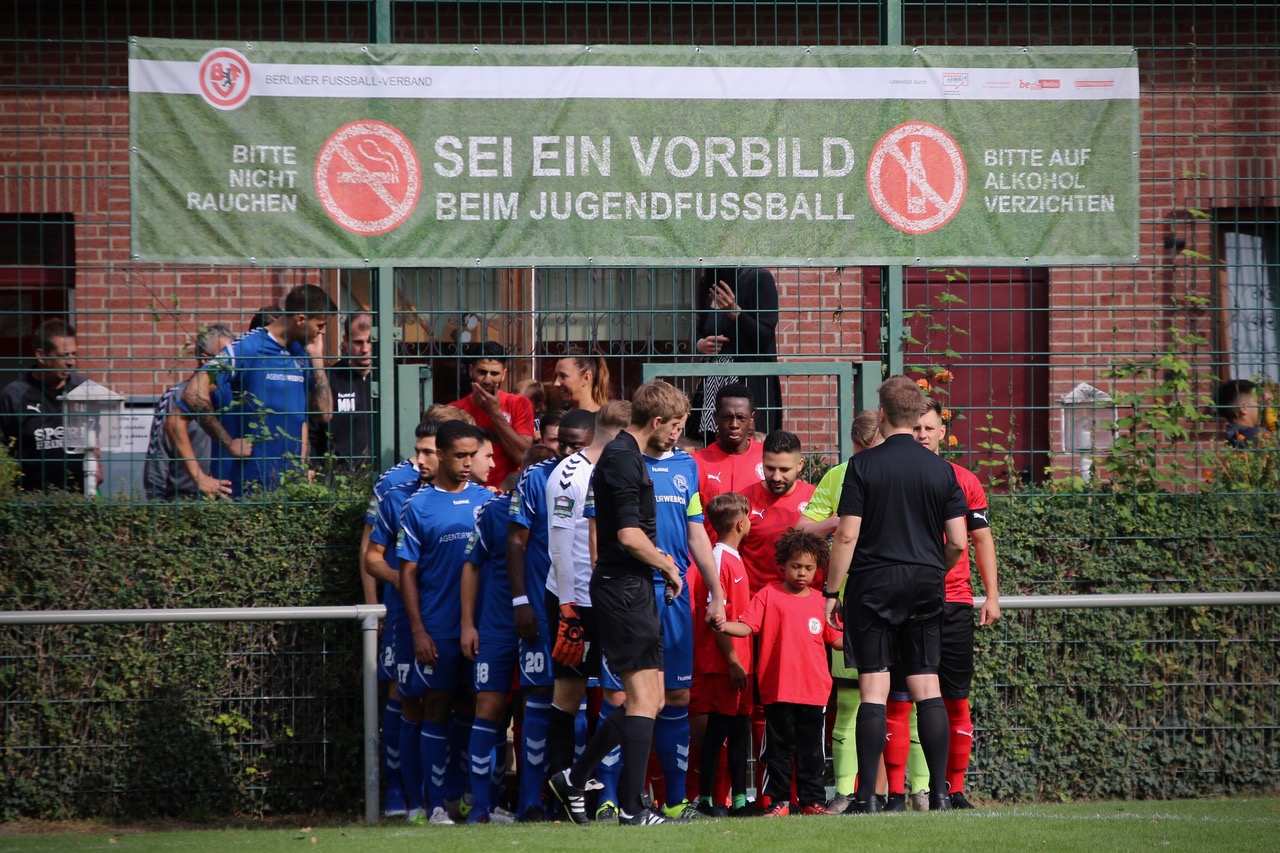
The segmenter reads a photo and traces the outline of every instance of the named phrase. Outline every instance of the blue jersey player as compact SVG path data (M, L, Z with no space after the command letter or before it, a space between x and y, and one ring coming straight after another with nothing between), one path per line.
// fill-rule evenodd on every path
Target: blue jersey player
M521 684L525 695L520 793L517 815L519 820L536 821L542 819L542 789L547 767L547 739L553 680L551 652L554 639L549 631L545 606L545 589L551 562L549 550L549 514L546 502L546 486L559 458L553 457L526 468L522 473L512 497L509 516L507 558L515 627L520 639L519 660Z
M654 736L655 751L664 776L666 801L663 812L669 817L680 818L694 809L686 797L690 742L689 705L693 671L693 614L688 584L684 583L691 560L714 571L712 547L704 525L704 517L698 489L699 473L696 462L688 453L669 449L658 458L644 454L644 462L652 480L657 511L657 547L673 559L683 583L680 592L670 604L665 604L666 580L656 573L654 580L663 637L663 668L666 693L666 704L657 717ZM673 448L678 432L669 441Z
M280 485L282 473L305 459L307 416L310 411L322 424L332 417L332 397L324 365L324 334L328 320L338 310L323 290L311 284L293 288L285 297L282 313L269 324L253 329L224 348L215 358L195 372L183 394L182 409L194 416L214 441L216 477L231 481L232 496L238 498L255 488L269 491ZM215 407L215 397L222 403Z
M400 562L401 590L412 640L413 656L408 673L398 666L400 695L406 698L421 697L423 714L420 741L422 765L426 773L425 806L432 824L453 824L445 809L445 774L449 764L449 720L457 688L469 682L460 644L461 622L460 583L466 548L482 506L492 498L490 490L470 482L470 466L485 436L477 427L458 420L441 424L436 437L438 463L433 484L416 492L404 506L396 552Z
M507 709L507 697L513 683L520 647L511 616L511 593L507 573L506 552L508 519L512 494L506 493L492 500L483 508L467 547L461 582L461 646L463 654L474 662L473 681L476 698L475 720L470 735L468 753L473 802L467 823L485 823L496 817L510 818L504 812L493 810L491 789L503 763L494 759Z
M402 508L412 494L433 477L436 465L435 437L438 427L436 422L424 421L415 430L415 456L387 470L376 482L366 514L366 532L362 550L363 575L373 583L383 582L383 602L387 609L379 662L379 678L390 682L389 695L382 722L382 736L387 788L385 817L404 815L411 820L425 819L422 809L423 776L418 747L420 723L422 718L421 701L417 698L402 701L398 688L397 659L403 661L407 671L412 659L412 641L400 591L399 563L395 548L399 532Z

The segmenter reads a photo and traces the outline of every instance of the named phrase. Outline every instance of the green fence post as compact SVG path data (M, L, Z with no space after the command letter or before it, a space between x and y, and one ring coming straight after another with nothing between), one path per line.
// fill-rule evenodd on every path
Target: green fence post
M881 267L881 299L882 313L881 350L890 375L902 374L905 370L903 338L904 327L903 310L903 298L904 278L902 265ZM903 44L903 0L884 0L881 5L880 28L880 42L886 46L899 46Z

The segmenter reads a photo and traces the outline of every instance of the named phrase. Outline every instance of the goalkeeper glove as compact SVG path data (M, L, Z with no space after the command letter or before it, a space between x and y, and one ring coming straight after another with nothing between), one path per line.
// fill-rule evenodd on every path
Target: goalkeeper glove
M576 603L560 604L560 617L556 641L552 653L553 660L565 666L576 667L582 663L585 656L585 634Z

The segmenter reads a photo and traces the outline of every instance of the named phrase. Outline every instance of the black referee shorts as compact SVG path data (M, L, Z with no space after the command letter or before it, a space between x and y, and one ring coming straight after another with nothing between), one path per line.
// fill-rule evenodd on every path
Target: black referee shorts
M591 577L590 593L600 641L601 651L611 671L619 675L636 670L649 669L661 670L663 661L662 635L652 576L621 572L610 575L597 570Z
M904 675L933 674L938 672L941 656L941 622L945 598L944 571L926 566L901 564L849 574L846 588L845 613L845 664L862 672L884 672L896 664Z
M599 677L601 673L601 653L596 615L593 607L578 605L577 608L584 631L586 653L583 662L576 667L565 666L553 660L553 678L588 678ZM555 645L560 621L559 601L558 596L547 592L545 596L545 604L552 649Z
M938 671L943 698L955 700L968 698L975 667L974 660L974 646L975 626L972 603L947 602L944 607L941 630L941 657Z

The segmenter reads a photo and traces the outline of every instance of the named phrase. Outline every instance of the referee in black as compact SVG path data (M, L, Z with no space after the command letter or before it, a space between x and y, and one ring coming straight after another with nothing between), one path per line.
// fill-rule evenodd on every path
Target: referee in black
M666 578L669 590L678 598L682 584L677 567L656 546L656 504L653 483L643 462L642 451L648 447L662 449L672 444L688 418L689 399L671 384L657 379L640 386L633 395L630 425L605 446L592 474L595 514L596 562L590 582L590 593L604 659L623 682L627 700L600 726L573 767L550 777L549 786L576 824L586 824L585 789L596 766L615 746L622 745L622 769L618 790L620 825L648 825L671 822L647 803L642 795L657 713L664 707L665 691L661 668L663 660L662 634L652 580L655 569ZM709 590L708 621L723 621L723 598L716 574L704 575Z
M824 593L828 621L835 626L838 590L848 574L844 613L846 665L858 670L862 702L857 715L855 736L859 771L857 791L849 813L879 812L874 783L886 736L886 702L890 686L890 665L897 665L906 673L908 688L916 704L919 736L931 777L930 812L951 808L945 781L949 734L947 715L938 678L946 571L957 562L967 541L965 499L950 464L914 440L913 427L927 405L921 389L907 376L894 376L879 387L880 427L885 443L857 454L849 463L838 508L839 516Z

